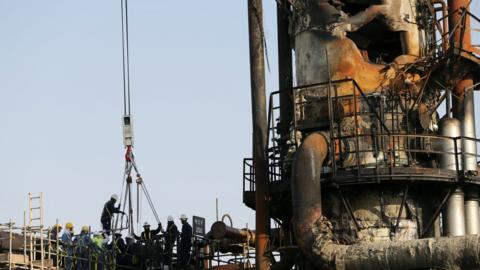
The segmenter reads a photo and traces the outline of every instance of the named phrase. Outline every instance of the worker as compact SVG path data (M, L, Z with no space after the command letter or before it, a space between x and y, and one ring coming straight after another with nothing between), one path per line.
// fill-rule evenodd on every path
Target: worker
M182 224L182 228L180 236L179 250L178 253L179 253L178 257L179 265L180 269L185 269L189 263L190 259L190 253L192 245L192 239L193 233L191 225L187 222L188 217L184 214L182 214L180 218Z
M137 265L138 259L136 255L137 255L137 248L138 246L135 241L134 237L130 235L126 237L126 247L125 251L124 264L128 267L133 268Z
M133 236L136 240L141 241L142 246L141 247L140 254L141 268L146 269L152 266L152 261L156 254L153 244L153 237L160 233L162 231L162 227L161 223L158 223L158 227L154 230L150 230L150 224L146 221L143 226L144 230L141 234L141 236L137 236L134 232Z
M172 215L169 215L167 219L167 228L164 235L165 239L165 265L169 266L171 270L172 269L172 265L173 261L172 262L173 254L173 247L175 246L175 242L177 241L179 234L177 227L174 222L174 219Z
M101 232L96 232L93 237L92 239L93 247L93 253L92 251L94 264L96 266L93 270L102 270L104 269L105 257L105 247L109 240L106 234Z
M151 243L152 237L158 234L162 231L162 227L161 223L158 223L158 225L157 229L153 230L150 230L150 224L147 222L145 222L143 226L144 230L141 234L141 236L140 237L133 233L133 237L137 240L141 241L145 243Z
M73 242L74 228L72 223L68 222L65 226L65 230L61 238L61 243L66 253L64 264L65 268L65 270L72 270L73 254Z
M74 243L76 244L77 258L77 270L80 270L89 269L90 259L90 250L92 246L92 241L90 237L90 227L88 226L83 226L80 233L75 239Z
M113 194L110 199L110 200L105 203L102 213L101 217L101 221L103 229L108 235L110 235L112 219L114 214L117 213L125 214L124 212L120 210L121 204L118 205L118 207L115 207L115 204L118 200L118 196L117 194Z
M92 243L94 244L96 248L101 249L103 249L106 242L104 237L103 236L101 232L95 232L93 235L92 239Z
M49 244L48 246L51 254L53 254L55 255L52 255L53 263L55 265L57 265L57 249L58 245L57 244L59 241L60 233L62 229L62 227L60 224L56 224L51 228L49 238Z
M122 237L122 234L118 232L117 231L114 235L113 239L109 247L109 250L112 251L115 256L117 266L118 265L124 266L123 264L123 260L126 249L126 245L125 242ZM125 269L122 267L116 267L119 269Z
M60 232L61 232L62 228L63 227L59 224L56 224L51 228L50 233L50 241L55 242L56 242Z

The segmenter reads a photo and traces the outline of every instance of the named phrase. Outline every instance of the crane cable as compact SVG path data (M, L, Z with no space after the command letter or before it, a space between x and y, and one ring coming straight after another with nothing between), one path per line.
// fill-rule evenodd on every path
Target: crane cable
M122 36L122 55L123 77L123 86L124 108L124 115L130 115L130 109L131 105L130 98L131 97L130 92L130 78L129 55L129 42L128 11L128 0L121 0L121 14Z
M137 227L140 219L141 205L140 189L142 190L157 222L160 223L159 217L149 193L142 178L134 159L133 150L133 145L126 145L127 150L125 156L125 165L124 176L122 180L122 188L120 200L121 203L123 198L123 206L122 211L125 211L128 199L129 210L128 208L129 213L126 218L128 225L129 232L133 233L133 207L131 191L132 176L131 178L132 168L135 172L137 177L136 181L137 185L136 211L137 217ZM122 59L123 81L123 102L124 116L131 117L131 102L130 79L129 50L129 37L128 14L128 0L121 0L121 15L122 37ZM120 221L120 227L122 226L124 217L122 214ZM115 224L115 228L118 229L118 215Z

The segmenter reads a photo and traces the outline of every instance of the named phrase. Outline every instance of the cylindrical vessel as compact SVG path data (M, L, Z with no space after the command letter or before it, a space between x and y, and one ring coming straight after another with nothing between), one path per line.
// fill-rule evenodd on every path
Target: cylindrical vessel
M462 131L462 135L467 138L462 139L462 146L463 152L462 159L463 167L465 171L477 171L477 151L476 142L474 139L475 137L476 139L475 124L474 94L472 89L470 89L465 92L463 103L464 109L463 107ZM473 138L469 140L468 138Z
M453 236L461 236L465 235L465 211L464 194L461 188L457 188L452 194L445 206L445 209L443 213L443 234L448 237Z
M480 233L480 223L479 208L479 204L478 189L471 186L467 192L467 197L465 203L465 210L466 232L467 235L476 235Z
M461 153L461 141L458 139L453 139L461 136L461 124L459 120L454 118L443 118L439 123L439 135L450 137L450 138L441 139L439 142L440 146L440 150L444 153L441 153L439 157L440 163L440 167L443 169L452 170L456 170L458 165L459 171L462 167L461 161L458 154Z

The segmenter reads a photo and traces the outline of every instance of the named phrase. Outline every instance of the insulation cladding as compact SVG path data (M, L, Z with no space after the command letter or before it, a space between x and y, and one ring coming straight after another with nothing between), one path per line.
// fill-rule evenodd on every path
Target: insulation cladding
M282 260L271 265L272 269L289 269L295 265L301 269L410 269L415 268L480 269L479 239L476 235L480 232L477 153L473 92L478 81L478 50L470 45L470 20L475 18L469 11L468 0L305 0L278 0L279 81L281 90L271 94L268 115L268 188L261 188L268 195L268 217L257 215L257 219L273 218L280 226L280 239L270 239L271 251L280 251ZM247 199L253 190L244 190L244 202L254 209L259 207ZM259 9L249 9L250 14L259 17ZM252 84L252 96L256 89Z

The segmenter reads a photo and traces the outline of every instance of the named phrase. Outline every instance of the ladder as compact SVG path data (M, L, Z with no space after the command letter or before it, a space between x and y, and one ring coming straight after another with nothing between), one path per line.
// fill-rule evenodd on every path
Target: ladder
M38 263L37 258L38 248L40 248L40 256L39 260L40 265L40 269L45 269L44 260L45 256L44 233L44 220L43 197L43 193L36 195L29 193L28 196L29 201L28 206L29 204L28 213L29 211L28 220L28 225L30 233L29 235L30 263L30 269L33 270L34 268L34 262ZM40 243L38 243L38 239L37 235L40 236Z

